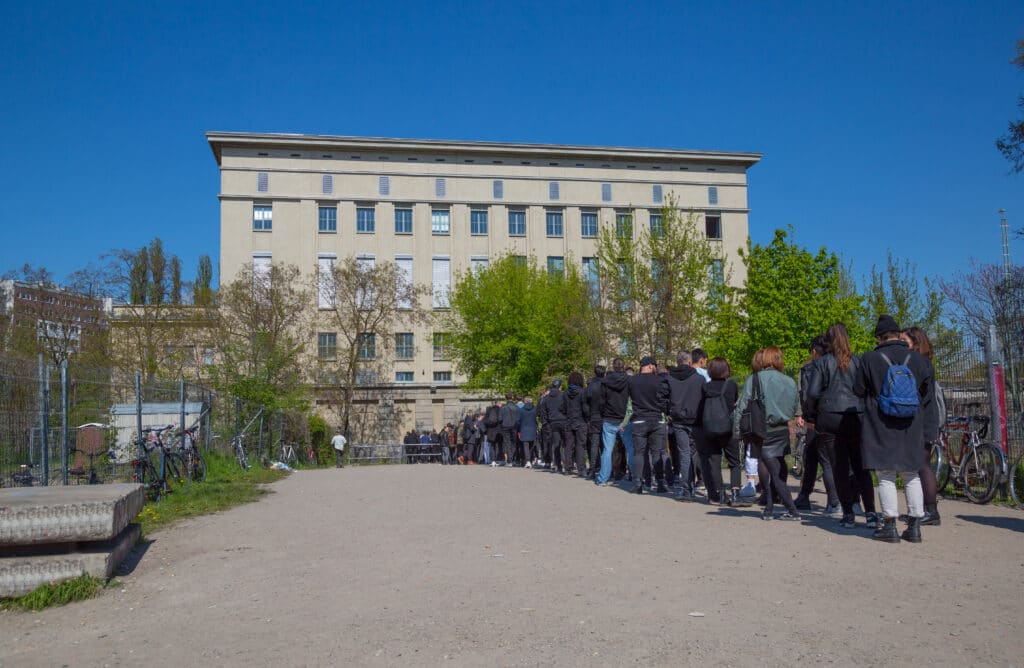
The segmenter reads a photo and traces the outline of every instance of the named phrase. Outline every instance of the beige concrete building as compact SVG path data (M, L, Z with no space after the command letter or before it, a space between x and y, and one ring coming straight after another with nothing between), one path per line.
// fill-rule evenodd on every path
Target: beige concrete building
M593 265L598 227L634 211L634 233L654 222L671 194L683 210L693 209L703 220L708 236L721 242L723 261L733 283L741 284L745 278L737 253L748 237L747 169L759 161L761 154L682 150L220 132L206 134L220 169L221 235L220 276L225 283L248 263L258 270L272 262L290 263L309 273L347 256L394 261L418 283L432 285L431 308L445 308L448 290L458 274L503 253L533 256L552 269L567 262L579 263L585 276ZM462 397L452 362L433 343L433 331L412 331L409 340L400 341L389 379L395 402L408 404L405 428L439 426L482 402L479 397ZM318 334L318 351L330 344L329 331Z

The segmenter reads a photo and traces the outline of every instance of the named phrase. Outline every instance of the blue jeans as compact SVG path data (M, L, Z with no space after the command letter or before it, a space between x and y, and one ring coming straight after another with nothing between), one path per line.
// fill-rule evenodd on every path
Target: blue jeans
M611 478L612 456L616 436L619 432L619 424L605 421L602 425L602 449L600 467L596 480L596 484L604 484ZM630 422L622 432L622 437L627 459L627 469L632 470L633 451L632 438L632 425Z
M491 445L489 441L485 437L483 444L483 463L486 465L490 465L492 461L491 452Z

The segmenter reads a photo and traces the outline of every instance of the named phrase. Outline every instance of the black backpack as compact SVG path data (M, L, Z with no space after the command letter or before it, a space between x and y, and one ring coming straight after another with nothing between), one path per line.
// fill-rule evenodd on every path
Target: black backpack
M710 437L719 438L732 434L732 412L729 408L724 393L724 387L716 393L706 393L701 418L702 427L705 434Z

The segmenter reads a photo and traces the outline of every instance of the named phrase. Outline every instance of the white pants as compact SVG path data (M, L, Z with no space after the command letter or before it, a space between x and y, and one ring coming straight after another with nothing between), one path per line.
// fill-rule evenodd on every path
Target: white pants
M875 471L878 478L878 495L880 502L882 515L886 518L898 518L898 498L896 484L896 476L900 475L904 482L904 491L906 496L909 516L918 518L923 517L923 494L920 479L917 472Z

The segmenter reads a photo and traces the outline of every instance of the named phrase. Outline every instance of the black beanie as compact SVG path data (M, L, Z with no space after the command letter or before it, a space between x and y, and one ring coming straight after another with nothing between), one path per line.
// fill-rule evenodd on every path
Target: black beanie
M874 332L875 337L880 337L888 333L901 331L901 329L893 317L886 314L880 315Z

